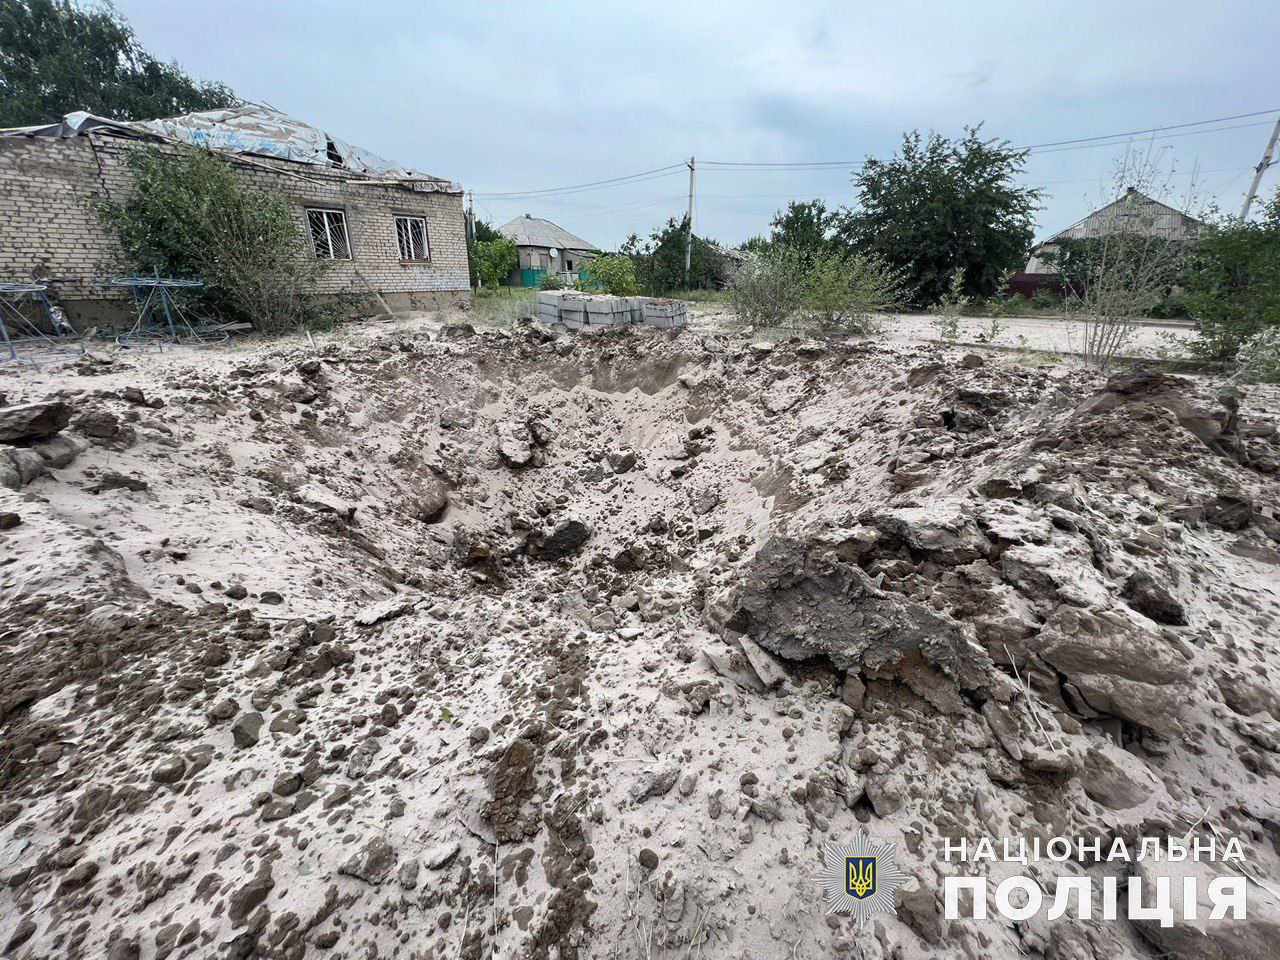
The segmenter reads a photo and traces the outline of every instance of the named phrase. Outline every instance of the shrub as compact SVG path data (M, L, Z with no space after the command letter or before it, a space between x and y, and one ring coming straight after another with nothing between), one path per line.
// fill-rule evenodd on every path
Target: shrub
M1271 326L1251 336L1239 349L1236 357L1239 367L1233 378L1248 383L1280 383L1280 326Z
M740 323L759 326L785 326L800 307L802 302L799 278L802 270L802 261L797 253L786 247L774 247L761 254L754 255L738 266L731 275L728 287L729 301Z
M1033 308L1040 310L1046 310L1056 308L1061 306L1062 301L1061 297L1057 296L1052 289L1045 287L1039 287L1033 293L1030 301Z
M101 216L116 230L133 268L140 272L203 280L205 285L191 296L195 310L221 320L244 321L265 332L278 332L306 325L331 323L334 307L310 292L322 269L293 220L289 202L281 193L259 191L246 186L233 168L208 150L184 150L175 154L140 148L128 156L135 184L133 196L122 204L105 204Z
M1198 337L1190 346L1201 357L1229 361L1248 342L1267 329L1280 325L1280 192L1266 206L1261 220L1244 222L1232 218L1215 224L1198 239L1183 283L1185 287L1180 298L1195 325Z
M900 276L874 257L829 251L810 253L808 260L800 251L785 246L774 247L739 266L730 279L729 298L740 322L762 326L801 329L815 333L848 335L871 332L874 313L890 308L899 298L901 287Z
M619 254L596 257L585 265L585 280L583 287L618 296L632 296L639 293L634 261L631 257Z
M714 242L694 234L692 244L690 269L686 277L684 261L689 234L689 222L687 217L680 220L672 218L662 227L654 231L646 241L634 233L623 243L620 252L633 260L639 288L646 294L661 295L677 290L713 288L718 285L721 272L719 268L721 257Z
M833 251L820 251L812 255L811 261L802 274L801 287L802 309L807 326L816 332L846 335L871 333L875 329L874 314L890 308L900 299L902 287L901 274L889 268L877 257L863 254L849 255Z
M497 288L518 265L518 253L514 242L508 238L500 236L494 239L476 241L474 249L475 271L480 282L484 287Z
M949 342L954 342L959 339L960 325L960 316L972 300L964 291L964 270L956 269L952 274L946 291L931 310L935 317L935 324L942 339Z
M537 284L538 289L543 290L558 290L565 289L570 285L561 275L554 271L548 271L539 277Z

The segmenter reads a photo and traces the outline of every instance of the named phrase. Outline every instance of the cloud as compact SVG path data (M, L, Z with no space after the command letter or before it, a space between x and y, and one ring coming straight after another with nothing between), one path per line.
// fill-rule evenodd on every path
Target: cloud
M661 166L688 158L771 161L856 158L893 152L905 128L957 133L964 124L985 119L990 133L1024 144L1177 122L1272 106L1259 100L1254 78L1268 74L1279 33L1274 10L1260 2L1211 7L1185 0L1121 5L1083 0L1074 4L974 2L948 5L909 0L886 4L753 0L727 5L652 0L644 5L590 2L453 4L415 0L371 0L354 8L344 0L187 0L118 0L146 45L202 76L218 79L380 153L488 192L579 183ZM679 211L684 184L680 172L668 179L543 201L491 199L484 206L498 220L524 212L564 211L565 226L608 246ZM760 231L788 192L800 197L847 190L847 174L716 174L708 168L702 176L699 215L707 231L731 242ZM1036 157L1029 173L1039 181L1077 180L1053 186L1043 217L1046 224L1068 223L1088 210L1081 194L1112 159L1104 150ZM1215 169L1253 164L1265 133L1247 130L1177 141L1180 158Z

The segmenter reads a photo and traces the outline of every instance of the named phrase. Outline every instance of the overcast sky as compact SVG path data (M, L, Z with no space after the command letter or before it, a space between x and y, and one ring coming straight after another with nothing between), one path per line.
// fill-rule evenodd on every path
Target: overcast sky
M580 184L699 158L697 231L732 244L766 230L772 212L792 198L824 197L830 205L854 202L848 169L790 172L715 170L704 161L838 161L890 156L906 128L959 136L965 123L985 121L986 131L1024 146L1280 108L1275 55L1280 46L1280 3L1254 2L911 2L607 2L439 3L421 0L116 0L148 49L203 78L225 81L245 98L271 104L357 145L476 190L478 213L497 224L526 211L546 217L605 248L683 212L688 182L684 169L637 183L540 198L502 198L483 194ZM1194 178L1200 196L1237 209L1274 118L1252 116L1217 131L1162 139L1155 144L1179 194ZM1098 204L1124 147L1091 147L1034 154L1026 179L1045 188L1040 237L1072 223ZM1272 169L1263 185L1273 189L1280 169Z

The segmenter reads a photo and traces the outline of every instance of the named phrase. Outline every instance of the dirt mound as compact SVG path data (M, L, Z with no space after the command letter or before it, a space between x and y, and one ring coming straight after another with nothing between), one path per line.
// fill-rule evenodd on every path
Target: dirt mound
M943 921L941 893L948 837L1184 835L1209 808L1215 828L1240 838L1257 876L1276 878L1280 720L1275 631L1280 600L1279 396L1269 390L1227 396L1217 384L1144 370L1114 378L956 351L627 331L555 337L540 329L472 330L421 324L346 332L310 344L133 358L5 379L12 404L56 402L64 444L36 455L20 440L0 498L0 717L0 944L16 957L399 956L576 958L677 956L1054 957L1150 956L1191 941L1120 919L1053 924ZM865 830L898 848L899 904L862 931L822 913L821 848ZM1043 883L1098 868L1070 861L1042 864Z

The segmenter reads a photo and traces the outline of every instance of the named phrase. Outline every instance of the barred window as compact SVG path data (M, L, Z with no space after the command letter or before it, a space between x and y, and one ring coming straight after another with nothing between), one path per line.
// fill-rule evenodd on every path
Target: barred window
M320 259L341 260L351 260L352 256L344 210L310 208L306 210L316 258Z
M426 220L420 217L398 216L394 218L401 261L424 261L429 259Z

